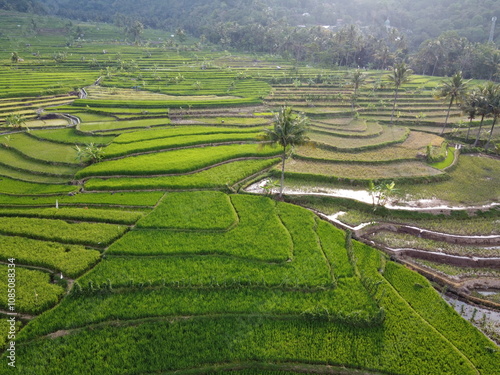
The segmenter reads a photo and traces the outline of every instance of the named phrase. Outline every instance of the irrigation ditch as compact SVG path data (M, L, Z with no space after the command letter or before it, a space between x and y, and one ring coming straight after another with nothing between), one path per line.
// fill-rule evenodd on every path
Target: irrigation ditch
M312 211L324 220L329 222L342 230L351 232L353 238L378 249L390 256L391 260L401 263L428 278L440 292L444 291L451 297L473 306L489 309L500 310L500 303L496 302L471 294L475 291L492 291L496 292L500 290L500 279L493 277L482 277L459 279L452 279L447 275L436 270L417 264L418 260L430 261L441 264L459 267L500 269L500 256L469 256L412 248L404 248L392 247L373 240L371 236L382 231L405 234L415 237L457 245L496 248L500 249L500 235L461 235L439 232L404 224L380 221L362 223L354 227L343 222L338 218L342 213L341 211L331 216L300 203L293 201L294 204L300 205ZM424 201L426 202L401 202L397 205L386 204L385 208L392 210L405 210L415 212L447 215L456 211L462 211L472 214L498 207L498 203L473 206L456 206L444 205L440 202ZM355 199L369 205L371 198L367 191L341 191L337 195L333 191L321 192L302 191L295 189L284 189L285 198L313 195L341 197L347 199ZM264 183L261 179L246 187L245 191L254 194L265 194ZM432 207L432 203L440 205Z
M442 264L460 267L500 269L500 257L489 257L467 256L448 254L441 252L407 248L392 248L384 244L371 240L369 235L382 231L388 231L409 234L417 237L461 245L490 246L500 249L500 235L476 236L469 236L441 233L413 226L392 223L376 222L368 222L352 227L338 219L339 213L332 215L327 215L317 210L302 205L333 225L343 230L352 233L352 238L367 244L384 252L393 260L422 275L427 278L450 306L465 319L473 324L495 343L500 344L500 303L478 296L498 293L500 289L500 279L496 277L479 277L460 279L454 279L441 272L419 264L417 260L424 260ZM422 207L420 211L430 213L426 208Z

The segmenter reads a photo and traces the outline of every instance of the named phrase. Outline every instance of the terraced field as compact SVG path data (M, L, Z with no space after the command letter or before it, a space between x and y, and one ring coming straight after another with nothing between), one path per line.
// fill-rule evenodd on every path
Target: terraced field
M463 236L498 236L496 207L473 217L465 209L450 216L407 212L329 197L286 197L289 203L242 192L247 185L278 173L282 150L261 142L263 129L272 125L275 111L285 103L310 116L309 144L288 150L292 154L286 164L286 181L300 190L330 186L366 186L369 181L396 181L401 200L405 194L426 197L435 194L450 202L498 202L498 159L458 155L439 134L447 105L431 98L439 79L421 76L403 87L394 124L390 123L392 93L384 72L366 71L367 79L354 106L344 71L295 66L276 57L235 55L170 44L170 35L147 29L143 35L154 43L125 44L120 31L111 25L77 23L86 38L69 38L63 21L41 17L35 21L48 33L29 29L29 16L5 11L0 16L0 57L0 264L0 286L6 290L10 264L16 264L16 372L23 374L220 374L224 373L259 374L500 374L499 347L452 309L426 279L352 236L381 247L401 247L409 243L429 253L445 242L392 231L357 231L356 225L372 222L392 228L418 223L421 229ZM447 243L441 250L444 255L498 256L498 249ZM421 259L427 272L445 267L446 262ZM0 313L7 318L8 296L0 293ZM0 359L0 374L12 373L5 354ZM1 344L4 349L9 326L0 322ZM299 204L324 213L344 231ZM21 115L21 124L7 126L11 115ZM23 61L10 61L13 45ZM85 149L97 157L80 155ZM455 110L453 120L463 117Z
M20 334L19 355L31 358L24 366L27 372L51 362L49 373L81 373L99 365L99 357L105 355L108 359L105 373L125 373L135 368L149 371L198 368L198 373L205 373L204 367L220 363L256 361L262 363L279 360L279 368L286 368L290 362L306 364L320 357L319 369L328 364L415 374L421 366L439 368L446 373L474 373L479 366L486 373L495 373L491 365L499 359L486 349L490 344L446 305L423 278L387 260L374 250L357 243L344 248L344 234L306 210L284 203L276 203L264 197L219 194L220 205L213 211L199 206L198 198L207 203L208 193L199 193L197 199L190 193L177 193L171 198L168 193L158 207L140 222L136 230L129 232L106 251L106 258L77 282L71 295L55 308L27 325ZM420 356L396 356L392 345L379 344L395 338L405 341L405 350L420 350ZM186 220L169 224L169 218L186 211L198 211L199 221ZM453 336L457 325L470 341L483 340L476 348L463 343L463 337ZM67 353L78 358L88 352L88 361L76 361L58 354L59 342ZM140 361L145 345L157 348L149 353L156 361ZM130 343L141 336L149 341L140 349ZM355 353L350 348L354 342L363 343ZM223 340L216 340L218 350L213 352L213 335ZM166 210L171 205L168 199L174 199L177 208ZM195 348L212 348L200 354ZM420 303L420 295L426 295L425 303ZM414 290L412 282L423 286ZM428 306L433 306L433 314L428 313ZM106 322L122 322L111 326ZM293 348L293 357L286 351Z
M445 139L434 133L440 133L445 112L443 106L432 98L431 91L440 82L433 78L413 78L420 84L407 83L398 103L394 124L390 123L392 100L386 77L378 72L365 72L366 81L358 96L355 107L352 100L348 82L339 75L336 80L330 80L308 85L293 83L274 86L272 94L267 100L269 105L294 104L296 110L302 112L310 117L310 145L293 150L292 158L296 160L287 164L286 174L297 181L301 179L319 182L329 181L334 182L343 181L367 185L369 180L382 181L397 181L401 183L411 183L438 180L447 176L441 168L436 168L428 162L446 159L447 154ZM455 112L451 115L461 117L460 112ZM451 158L445 166L449 166L453 162ZM435 115L430 112L431 108Z

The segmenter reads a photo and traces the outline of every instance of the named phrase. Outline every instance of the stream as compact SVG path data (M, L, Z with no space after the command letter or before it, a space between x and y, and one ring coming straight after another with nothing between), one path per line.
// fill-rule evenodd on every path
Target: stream
M394 209L412 211L443 211L468 210L486 210L500 206L500 203L492 203L484 205L470 206L453 206L447 205L444 201L437 199L427 199L411 200L405 201L399 198L396 204L388 202L383 206L389 209ZM328 196L340 198L344 198L356 200L365 203L372 204L373 200L372 195L367 190L361 189L342 189L319 187L321 188L297 189L285 188L282 193L288 195L311 195ZM253 184L244 189L247 192L262 194L269 193L264 188L270 179L264 179ZM279 188L275 188L271 191L275 194Z

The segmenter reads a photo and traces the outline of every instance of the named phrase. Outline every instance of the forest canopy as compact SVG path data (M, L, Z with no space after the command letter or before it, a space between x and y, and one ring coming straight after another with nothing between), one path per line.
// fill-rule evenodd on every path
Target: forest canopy
M460 36L468 38L472 42L484 42L488 40L492 17L500 17L500 2L493 0L419 0L418 2L409 0L361 0L345 1L303 0L215 0L211 1L195 0L176 1L164 0L0 0L0 6L11 3L19 10L25 9L29 3L33 9L43 9L44 12L77 19L112 22L117 13L132 15L148 27L174 29L180 26L193 35L200 35L208 27L221 22L235 22L242 25L255 24L266 26L278 22L293 26L302 25L310 26L323 25L355 24L361 27L382 27L388 19L391 25L403 31L408 35L411 47L417 47L426 39L435 38L447 31L456 31Z

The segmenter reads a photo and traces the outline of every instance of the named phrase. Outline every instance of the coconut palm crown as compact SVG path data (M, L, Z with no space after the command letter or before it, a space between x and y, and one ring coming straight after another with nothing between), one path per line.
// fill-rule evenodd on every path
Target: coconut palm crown
M493 118L492 124L487 141L484 147L487 149L491 142L492 136L497 120L500 115L500 85L489 81L486 86L485 95L488 103L489 111L489 116Z
M352 111L354 111L355 101L356 103L357 97L357 93L360 87L361 86L362 86L366 79L366 75L362 73L359 69L356 69L355 71L349 74L347 78L348 78L350 84L353 88L352 99L351 105L352 107Z
M284 179L285 164L287 148L305 144L309 139L306 135L308 124L308 118L302 115L293 113L291 107L282 107L279 112L275 114L275 117L273 127L268 129L264 129L264 134L262 138L264 141L268 141L271 145L278 145L283 148L282 159L282 165L279 198L281 198L283 193Z
M404 62L400 62L402 63L397 64L392 67L391 72L386 78L391 82L395 89L393 106L390 123L393 124L393 119L397 102L399 89L403 84L409 82L414 71L408 67Z
M442 99L449 100L449 102L446 119L440 134L443 134L445 129L449 118L451 107L455 101L457 104L462 102L466 96L468 88L467 87L469 81L464 81L463 79L462 72L459 71L446 81L443 81L442 86L439 87L439 90L435 97L438 99Z

